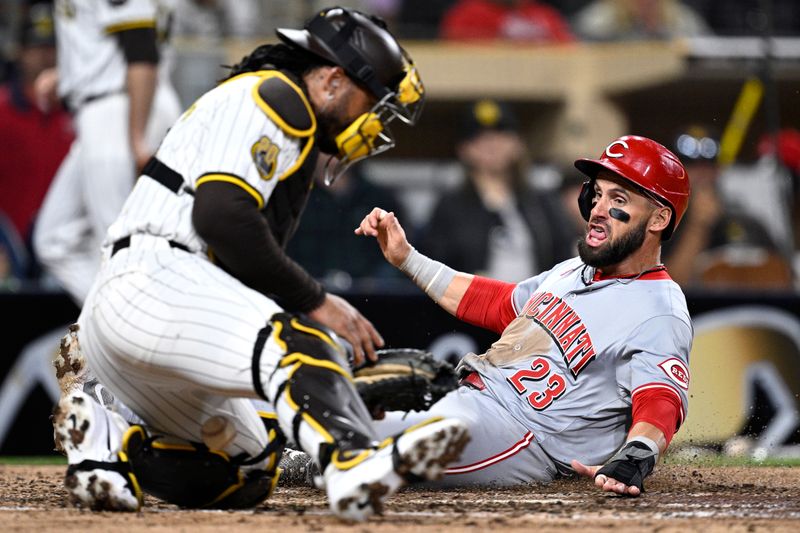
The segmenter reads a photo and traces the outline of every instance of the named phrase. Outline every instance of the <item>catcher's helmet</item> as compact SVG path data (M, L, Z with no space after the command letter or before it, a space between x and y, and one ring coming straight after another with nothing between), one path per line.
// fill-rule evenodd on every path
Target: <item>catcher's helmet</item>
M382 19L349 8L333 7L322 11L307 21L303 30L277 29L276 33L287 44L301 48L343 68L348 76L368 89L378 100L371 110L358 118L335 138L339 158L331 158L325 169L325 183L330 185L354 163L392 148L396 142L388 125L395 118L412 125L416 123L425 99L424 88L419 73L410 57L388 30Z
M348 75L368 88L378 100L386 99L404 122L414 123L420 111L424 92L419 76L410 57L387 28L386 24L381 18L345 7L333 7L321 11L307 21L302 30L281 28L276 30L277 35L287 44L300 47L343 68Z
M627 180L645 195L671 208L672 216L669 225L662 234L662 240L668 240L686 212L690 191L689 178L680 160L664 146L648 138L630 135L618 138L606 147L599 159L580 159L575 161L575 167L590 179L584 183L578 201L582 216L588 221L592 207L593 183L601 169L607 170Z

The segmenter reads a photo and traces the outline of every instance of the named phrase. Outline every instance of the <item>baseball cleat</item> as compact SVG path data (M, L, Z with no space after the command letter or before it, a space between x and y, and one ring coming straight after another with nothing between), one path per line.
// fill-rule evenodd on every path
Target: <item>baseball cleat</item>
M56 441L66 453L69 465L65 479L70 504L77 507L89 508L93 510L136 511L141 507L142 494L126 460L121 460L120 452L123 434L129 426L121 416L104 408L82 391L75 391L62 398L54 411L53 422Z
M386 439L376 449L342 452L334 451L330 464L325 469L324 477L331 510L342 518L355 521L363 521L373 514L382 514L384 501L397 490L408 483L437 480L441 478L447 465L459 459L462 451L469 441L468 429L463 422L453 419L443 419L437 417L412 427L396 437Z
M79 329L78 324L73 324L69 326L69 332L61 338L58 356L53 362L62 397L67 395L76 390L81 390L86 382L91 379L86 361L82 353L78 342L77 333Z

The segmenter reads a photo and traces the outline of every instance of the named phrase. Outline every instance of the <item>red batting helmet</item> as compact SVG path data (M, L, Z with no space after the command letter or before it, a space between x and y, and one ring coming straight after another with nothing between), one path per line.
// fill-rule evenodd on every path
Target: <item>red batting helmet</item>
M618 138L606 147L599 159L580 159L575 161L575 167L590 179L584 183L578 201L582 216L588 221L592 207L593 192L593 182L601 170L605 169L627 180L645 195L669 206L673 213L669 224L662 234L662 240L668 240L680 222L687 208L690 192L689 178L683 166L677 157L662 145L648 138L630 135Z

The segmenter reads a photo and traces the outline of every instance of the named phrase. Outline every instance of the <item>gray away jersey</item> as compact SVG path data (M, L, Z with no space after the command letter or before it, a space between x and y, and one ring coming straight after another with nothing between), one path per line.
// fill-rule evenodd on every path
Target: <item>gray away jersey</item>
M656 269L637 278L591 279L593 269L586 267L579 258L574 258L517 285L512 295L512 303L517 317L509 323L500 339L483 355L466 357L464 363L480 372L488 388L515 418L531 430L536 440L553 459L567 466L573 458L588 464L603 464L624 442L631 423L632 396L647 390L660 389L676 395L680 400L682 421L686 414L689 379L688 360L694 334L685 299L678 285L671 280L664 269Z

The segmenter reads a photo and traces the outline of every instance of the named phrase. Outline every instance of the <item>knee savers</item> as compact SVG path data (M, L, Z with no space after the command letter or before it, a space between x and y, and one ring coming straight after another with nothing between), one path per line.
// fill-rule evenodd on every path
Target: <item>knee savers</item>
M273 491L279 476L277 465L280 459L285 441L274 418L264 419L270 439L269 444L262 454L257 458L230 457L223 452L210 450L202 444L185 442L180 444L167 443L160 436L149 436L143 426L133 425L125 434L121 453L130 465L133 474L144 492L181 507L229 509L253 507L266 499ZM258 462L268 458L267 468L243 472L240 466Z

